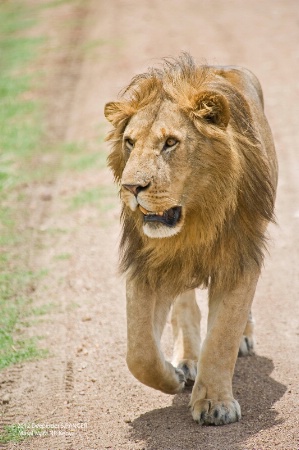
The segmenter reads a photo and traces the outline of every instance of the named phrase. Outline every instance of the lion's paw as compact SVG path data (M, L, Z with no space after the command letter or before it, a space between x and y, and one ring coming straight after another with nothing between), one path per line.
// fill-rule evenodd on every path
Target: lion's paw
M170 363L166 361L165 369L167 370L160 379L160 382L158 386L153 386L153 384L147 384L150 386L160 390L165 393L174 395L179 393L185 388L186 378L184 372L180 369L175 367Z
M253 355L255 353L254 350L254 341L252 336L245 336L245 334L242 338L239 349L238 356L240 357Z
M212 400L206 399L197 400L191 407L192 409L192 416L195 421L202 425L223 425L239 421L241 417L241 411L239 403L234 399L230 401L218 401L216 402Z
M176 391L176 392L180 392L184 389L186 382L186 377L184 371L182 370L178 367L179 368L175 368L175 371L176 375L178 378L179 385Z
M180 361L177 367L179 369L184 372L186 382L185 383L186 387L187 386L193 385L197 374L197 361L185 359Z
M181 384L186 382L186 379L184 371L182 370L178 367L179 368L175 368L175 372L178 378L179 383Z

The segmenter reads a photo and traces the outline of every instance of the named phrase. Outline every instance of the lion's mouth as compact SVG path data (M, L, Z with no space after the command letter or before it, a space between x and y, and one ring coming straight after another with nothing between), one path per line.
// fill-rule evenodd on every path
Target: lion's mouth
M146 209L139 205L139 207L144 216L144 222L159 222L169 227L173 227L176 226L179 221L181 217L181 206L177 206L169 209L163 212L151 212L146 210Z

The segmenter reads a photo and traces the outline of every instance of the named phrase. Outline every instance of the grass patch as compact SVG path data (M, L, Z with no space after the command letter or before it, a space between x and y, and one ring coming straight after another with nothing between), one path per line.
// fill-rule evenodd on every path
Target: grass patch
M0 357L0 369L4 369L10 365L20 363L24 361L33 360L47 356L49 354L47 350L42 349L38 348L38 339L37 338L33 339L20 340L14 341L14 345L10 345L8 351L3 353Z
M45 351L38 348L38 339L28 339L20 338L19 333L16 333L16 329L28 313L28 306L30 302L26 294L26 290L32 289L33 284L39 278L45 274L44 270L39 273L27 272L19 272L15 271L7 272L2 271L0 275L0 308L1 312L0 321L0 370L12 364L20 363L25 360L30 360L45 356ZM24 295L16 295L17 292L22 292ZM32 309L31 314L35 313Z
M16 2L0 3L0 64L1 68L0 77L0 95L1 99L0 118L0 146L1 150L0 165L0 196L7 189L22 181L22 176L28 157L32 155L41 137L41 131L38 119L39 109L37 102L30 99L30 86L33 81L26 71L28 64L35 56L43 39L24 37L20 34L33 24L32 11L24 6L22 2Z
M40 142L42 134L42 127L39 119L40 111L40 106L37 102L32 100L31 90L34 80L28 69L30 63L37 56L42 39L29 37L24 32L35 23L34 18L36 11L21 1L13 2L0 2L0 96L1 100L0 117L0 233L0 349L0 369L22 361L42 356L46 353L38 348L38 339L26 339L17 331L28 309L28 295L33 284L42 274L33 273L22 269L22 258L13 256L17 253L16 247L24 242L27 237L21 235L16 225L21 209L20 200L16 199L16 187L25 180L31 179L35 176L30 168L30 162L34 156ZM17 432L14 428L9 428L7 432L10 438Z
M45 304L38 307L31 308L29 312L30 316L37 316L37 317L46 315L52 312L56 309L58 305L53 303L47 303L49 304Z
M14 424L10 425L4 426L4 430L2 434L0 434L0 444L6 444L10 442L21 442L26 439L32 437L36 436L40 436L44 433L47 435L48 432L43 432L42 428L38 427L34 427L30 424Z
M0 443L5 444L11 442L20 442L26 439L26 426L24 425L15 424L11 425L6 425L2 434L0 434Z
M0 65L1 69L0 76L0 95L1 99L0 118L0 146L1 150L0 163L0 201L7 195L6 191L22 181L25 172L24 168L28 163L28 158L33 155L41 137L41 128L38 118L40 112L38 103L30 99L30 88L33 81L26 71L29 62L33 60L42 41L41 39L22 36L21 33L34 23L32 19L32 11L24 6L21 1L0 3ZM0 215L0 220L6 214L3 210Z
M62 159L61 170L65 171L66 170L82 171L87 170L92 168L101 169L107 166L107 157L108 153L104 150L101 147L103 143L103 139L101 136L99 139L99 150L95 152L88 149L88 146L83 143L76 143L74 142L60 145L58 149L53 151L58 151L62 155Z
M38 56L43 39L27 37L26 32L34 23L43 8L54 7L70 2L85 3L81 0L60 0L48 1L43 5L30 6L30 2L12 1L0 2L0 96L1 100L0 117L0 288L0 369L26 360L44 356L45 352L39 349L38 339L26 339L24 331L32 318L48 314L54 305L47 305L35 308L30 302L30 295L37 280L42 274L34 274L22 269L25 265L22 249L30 231L22 234L18 228L18 221L22 221L31 211L25 211L27 193L19 187L25 182L30 184L34 180L44 180L56 173L71 171L82 171L94 168L99 170L105 166L107 153L101 146L103 133L99 128L99 151L95 151L95 142L86 150L84 143L72 143L59 145L54 148L45 148L48 153L56 153L60 164L49 171L49 166L43 165L37 167L38 156L45 150L41 144L43 133L41 106L34 98L33 84L41 74L33 75L30 65ZM105 186L80 193L70 201L72 208L79 208L85 205L97 205L102 212L115 207L117 197L115 188ZM83 51L89 52L103 44L100 40L89 43ZM50 234L68 233L69 230L51 228L44 231ZM61 254L56 257L57 260L67 260L71 255Z
M63 253L61 254L56 255L55 254L54 259L60 261L68 260L70 259L72 255L69 253Z
M78 3L78 4L82 3L83 0L53 0L48 2L43 5L40 6L43 8L48 8L57 7L65 4L72 3Z
M92 168L101 168L105 167L106 163L106 156L101 153L93 153L91 154L77 157L77 158L72 161L69 162L69 168L73 170L82 171Z
M83 191L79 193L79 194L72 198L71 203L71 208L74 209L80 208L87 205L91 205L96 206L103 212L107 211L115 207L117 199L117 192L115 186L103 186Z

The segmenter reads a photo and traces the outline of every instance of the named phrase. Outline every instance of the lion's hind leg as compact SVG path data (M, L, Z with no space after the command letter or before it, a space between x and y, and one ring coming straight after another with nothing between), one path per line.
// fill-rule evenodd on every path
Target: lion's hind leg
M246 325L241 341L238 354L239 357L244 356L253 355L254 353L254 319L253 319L251 311L250 311Z
M195 381L197 370L197 363L200 351L200 326L201 314L195 298L195 291L191 290L180 295L175 301L173 307L171 321L173 330L174 342L174 347L172 364L183 371L187 380L186 385L191 384Z

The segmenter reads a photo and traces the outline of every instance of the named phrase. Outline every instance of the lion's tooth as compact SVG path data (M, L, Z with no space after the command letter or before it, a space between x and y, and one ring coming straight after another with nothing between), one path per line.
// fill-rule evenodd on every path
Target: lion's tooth
M148 211L140 205L139 206L139 207L142 213L146 215L149 214L149 211Z
M140 205L139 204L139 208L144 215L154 215L163 216L164 212L152 212L147 210Z

